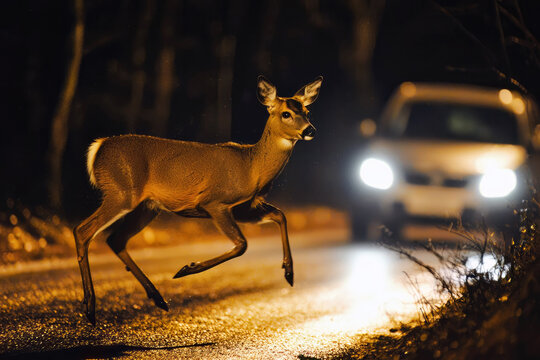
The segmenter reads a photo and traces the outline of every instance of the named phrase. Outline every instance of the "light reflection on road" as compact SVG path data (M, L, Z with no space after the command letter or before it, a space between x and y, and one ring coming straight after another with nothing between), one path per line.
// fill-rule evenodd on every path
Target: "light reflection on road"
M432 276L423 272L396 253L381 247L372 245L350 246L343 261L347 272L345 277L337 284L311 292L310 303L315 308L327 308L329 314L304 322L278 336L283 348L293 349L308 356L324 353L328 354L337 348L342 348L352 344L362 335L389 334L389 329L404 322L417 318L419 314L417 301L420 294L431 299L436 303L440 301L439 294L436 290L436 283ZM404 272L408 273L415 280L416 288L412 287ZM290 358L284 354L283 358ZM429 257L426 253L424 259Z
M89 326L80 313L80 279L75 261L46 264L40 262L19 268L0 271L0 298L14 300L0 307L0 321L4 331L0 336L0 351L44 351L51 348L70 348L84 344L95 346L122 344L146 347L198 344L212 344L207 346L182 346L168 352L166 357L182 359L201 358L226 359L230 358L295 359L300 355L322 358L337 354L360 339L377 334L391 334L388 329L419 315L416 304L419 294L411 285L405 273L410 274L422 296L438 298L435 280L430 275L396 253L373 245L350 245L347 232L319 232L291 235L295 264L295 286L291 289L283 278L279 237L251 239L249 250L243 257L226 263L213 270L179 280L170 279L180 264L209 257L230 244L223 241L180 245L174 248L140 250L131 252L155 283L171 306L166 314L150 304L136 281L112 254L95 256L93 271L96 291L99 295L98 327ZM160 358L164 353L156 354L143 350L135 350L117 357ZM436 260L425 251L414 250L414 255L436 266Z

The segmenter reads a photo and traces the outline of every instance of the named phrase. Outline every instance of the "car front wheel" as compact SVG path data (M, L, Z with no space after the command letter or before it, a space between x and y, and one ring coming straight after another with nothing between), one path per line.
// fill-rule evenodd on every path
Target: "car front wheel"
M365 216L357 215L352 215L352 238L354 242L366 242L368 239L369 228L372 221Z

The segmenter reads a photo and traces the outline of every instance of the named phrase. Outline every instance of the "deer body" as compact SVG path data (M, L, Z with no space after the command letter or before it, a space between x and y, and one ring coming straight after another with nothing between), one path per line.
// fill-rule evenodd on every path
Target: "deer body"
M291 155L292 148L281 148L277 145L260 144L252 145L241 145L233 143L215 144L207 144L172 140L140 135L125 135L98 140L99 145L93 165L90 165L95 179L95 184L106 197L123 191L129 201L128 208L146 199L153 201L155 205L167 211L178 212L203 208L209 203L216 202L233 206L252 199L279 174ZM268 135L266 141L273 142L272 135Z
M283 264L286 280L293 286L293 269L285 217L280 210L264 201L264 196L273 180L277 177L287 162L297 141L302 139L311 140L315 128L308 122L306 106L315 100L319 91L322 77L301 88L293 98L277 98L275 87L260 76L258 83L258 98L268 109L270 115L261 138L255 145L242 145L234 143L211 144L174 140L138 135L123 135L96 140L89 148L87 166L91 183L103 193L102 205L97 210L74 229L79 264L82 276L87 318L95 324L95 298L88 260L88 244L95 236L105 230L111 230L107 243L141 284L158 307L168 310L167 304L151 282L130 257L125 248L128 239L144 228L162 209L188 217L211 217L218 228L233 241L234 247L229 251L212 259L187 265L178 271L175 278L201 272L244 253L247 247L247 243L236 222L249 222L274 221L280 226L284 253Z

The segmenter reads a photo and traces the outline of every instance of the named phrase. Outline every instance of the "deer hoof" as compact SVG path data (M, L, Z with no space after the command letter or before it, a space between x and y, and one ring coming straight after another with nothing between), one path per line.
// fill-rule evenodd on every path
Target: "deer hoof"
M286 280L290 285L292 287L294 283L294 274L291 270L291 272L286 271L285 274L285 278Z
M175 274L173 278L176 279L181 277L199 272L199 267L197 263L190 263L192 264L188 265L185 266Z
M95 312L86 312L86 316L89 322L94 326L96 325L95 314Z
M169 311L169 308L167 304L159 293L152 295L151 298L154 302L156 306L166 311Z
M89 301L86 297L83 301L83 303L85 307L85 314L89 322L93 325L97 324L96 323L95 316L95 305L93 301Z
M282 265L282 267L285 271L285 278L288 283L292 286L293 286L294 280L294 275L292 262L286 261L284 261Z

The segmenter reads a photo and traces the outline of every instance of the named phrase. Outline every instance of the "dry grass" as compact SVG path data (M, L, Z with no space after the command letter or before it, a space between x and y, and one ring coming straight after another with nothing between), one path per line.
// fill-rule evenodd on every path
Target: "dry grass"
M384 245L398 252L425 269L437 279L441 295L448 299L443 305L434 304L418 292L420 320L417 324L403 324L400 328L392 329L394 336L381 336L359 349L352 349L339 358L376 359L447 359L540 359L540 302L540 269L537 225L539 221L538 202L534 201L524 202L516 214L519 218L518 228L510 229L504 234L491 231L482 223L474 229L459 224L447 230L460 235L464 241L458 249L443 249L434 247L430 242L417 244L437 257L442 266L437 270L414 256L409 246L393 241L384 241ZM475 267L470 263L471 253L479 260ZM503 237L512 241L504 245ZM410 282L414 288L414 279Z

